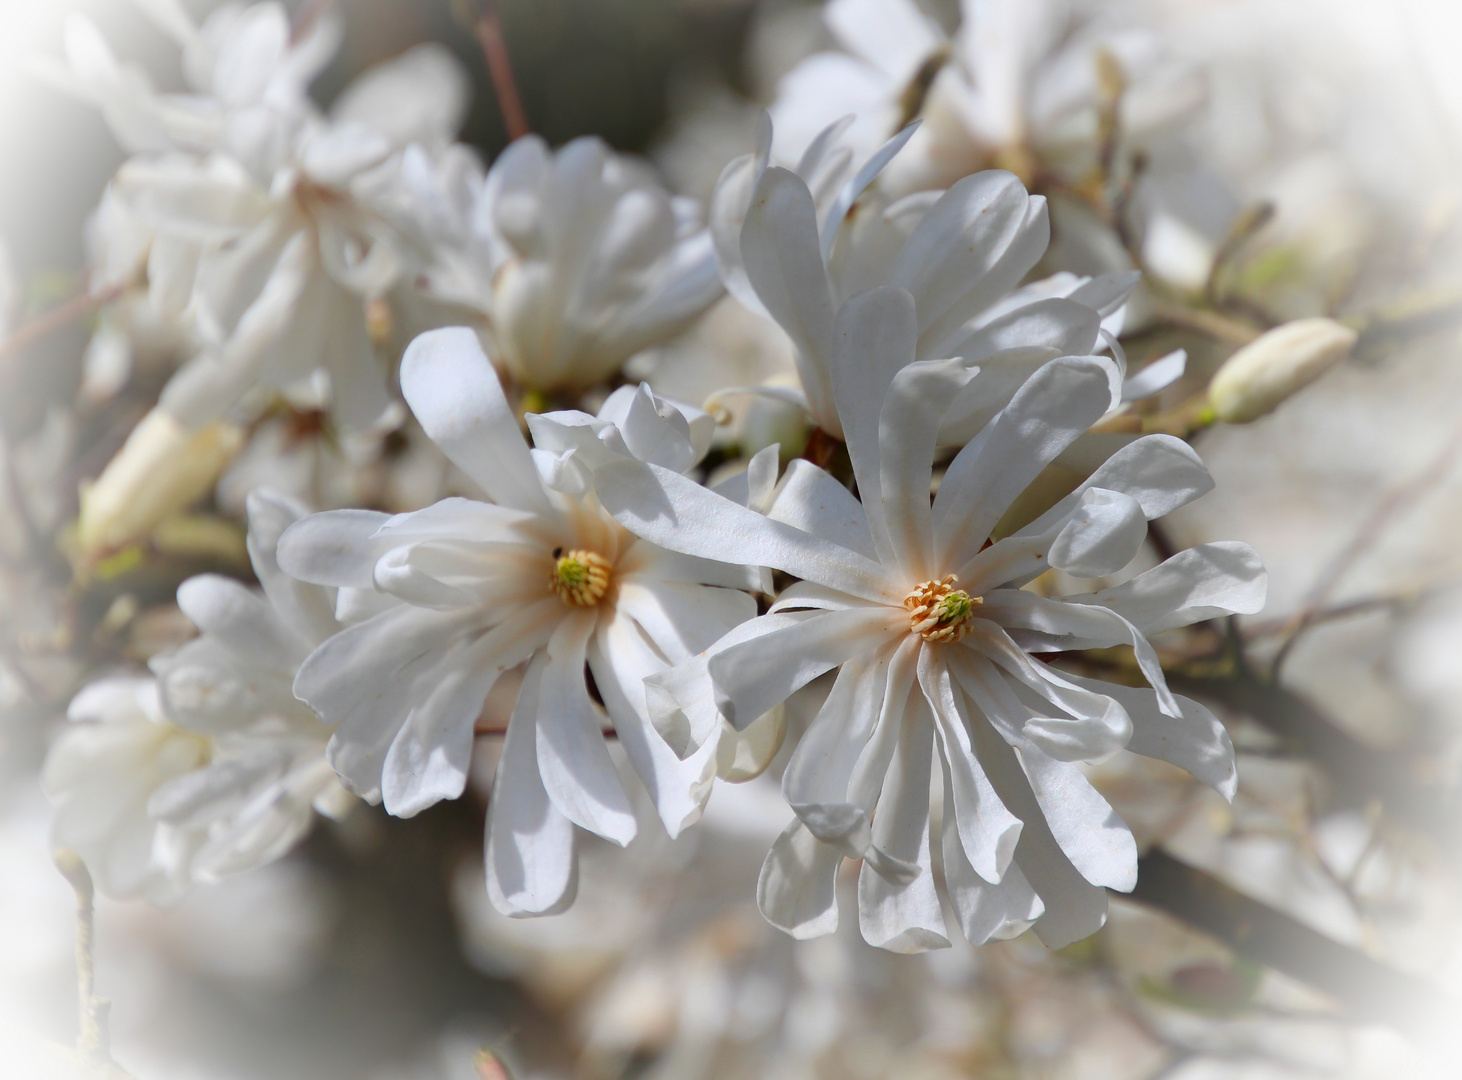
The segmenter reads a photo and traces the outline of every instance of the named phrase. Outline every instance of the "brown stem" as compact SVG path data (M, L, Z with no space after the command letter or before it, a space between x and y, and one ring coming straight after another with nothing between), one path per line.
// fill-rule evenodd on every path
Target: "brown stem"
M1179 328L1197 331L1224 342L1237 346L1247 345L1261 334L1262 330L1242 321L1211 311L1192 308L1170 302L1159 302L1155 315L1157 320Z
M1237 675L1211 676L1175 671L1167 675L1171 689L1216 703L1252 719L1279 738L1283 752L1310 760L1333 779L1332 794L1338 804L1362 808L1375 801L1393 818L1435 841L1439 853L1455 862L1462 858L1458 849L1459 819L1458 809L1435 788L1421 784L1421 772L1407 756L1365 744L1337 725L1307 698L1283 686L1261 681L1250 671L1242 668Z
M481 0L481 14L476 23L475 32L482 50L509 138L515 140L531 132L519 93L495 0Z
M1441 1008L1449 1005L1440 989L1419 978L1400 971L1336 941L1285 914L1244 895L1208 873L1188 865L1155 848L1139 860L1139 877L1131 898L1162 910L1185 922L1218 938L1236 953L1309 984L1336 999L1356 1018L1387 1023L1405 1030L1419 1030Z
M334 5L334 0L306 0L297 13L290 30L291 44L300 42L313 30L315 26Z
M1345 548L1325 567L1290 626L1288 636L1273 660L1270 671L1271 681L1276 680L1284 662L1303 633L1314 620L1315 613L1321 609L1345 573L1366 550L1373 546L1391 523L1438 485L1452 468L1462 450L1462 425L1459 425L1442 449L1420 475L1387 494L1364 521Z
M0 365L8 364L13 357L31 345L94 309L112 301L121 295L127 285L120 283L97 292L83 293L31 319L19 327L0 343ZM12 374L0 367L0 374Z

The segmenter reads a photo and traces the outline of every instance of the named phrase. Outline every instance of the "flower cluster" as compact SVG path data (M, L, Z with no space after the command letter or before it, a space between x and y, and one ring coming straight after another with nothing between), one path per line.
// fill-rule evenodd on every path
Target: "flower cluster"
M811 55L789 74L747 153L726 164L706 209L667 190L647 165L586 136L556 149L526 134L489 164L455 138L466 107L464 77L445 51L425 45L364 74L325 112L307 94L340 37L332 15L293 29L278 3L223 7L198 27L173 0L143 5L182 49L187 93L160 94L76 17L56 80L99 106L128 151L93 225L98 274L171 329L181 365L82 502L77 561L88 572L186 510L247 444L235 478L269 473L301 439L359 439L331 458L342 471L410 445L440 466L405 499L367 498L345 482L317 513L263 487L248 495L248 553L259 590L215 573L184 581L176 603L200 633L138 675L112 675L81 690L46 768L57 841L81 853L107 892L159 896L281 856L321 813L338 817L363 800L403 819L469 792L485 745L497 751L485 825L486 894L513 917L560 913L576 899L580 831L625 847L648 825L674 838L697 823L719 784L778 774L790 822L767 854L755 892L765 919L801 939L834 931L841 861L858 859L857 918L867 942L900 953L949 945L946 907L972 944L1033 930L1051 948L1090 936L1107 918L1107 891L1134 888L1138 845L1088 769L1123 752L1168 761L1231 799L1236 759L1225 728L1201 705L1170 691L1154 635L1264 606L1266 575L1252 548L1220 540L1152 560L1148 524L1206 494L1213 482L1187 441L1145 421L1186 371L1181 349L1130 370L1122 338L1131 309L1151 300L1136 270L1067 265L1053 255L1045 182L1104 161L1112 111L1128 81L1121 130L1139 133L1188 102L1147 40L1094 24L1065 25L1054 4L971 0L952 42L909 1L831 0L824 16L847 53ZM711 401L679 403L630 376L651 349L667 355L719 300L794 357L795 375L775 385L728 386L712 352ZM730 403L750 394L798 409L808 445L748 447L725 435ZM1270 384L1285 387L1260 358L1229 371L1223 402ZM1355 340L1341 335L1323 351L1329 365Z

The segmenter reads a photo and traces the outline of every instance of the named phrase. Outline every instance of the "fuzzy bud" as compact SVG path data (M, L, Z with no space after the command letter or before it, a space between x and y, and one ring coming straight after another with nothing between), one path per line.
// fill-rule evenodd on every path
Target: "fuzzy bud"
M1354 330L1328 318L1308 318L1290 322L1267 332L1235 353L1214 376L1209 386L1209 401L1217 418L1229 423L1246 423L1270 413L1282 402L1315 380L1350 354L1359 336Z
M244 434L240 427L220 420L191 431L166 412L156 408L140 422L94 484L82 486L78 538L83 553L94 557L147 536L162 519L183 509L207 492L243 444Z

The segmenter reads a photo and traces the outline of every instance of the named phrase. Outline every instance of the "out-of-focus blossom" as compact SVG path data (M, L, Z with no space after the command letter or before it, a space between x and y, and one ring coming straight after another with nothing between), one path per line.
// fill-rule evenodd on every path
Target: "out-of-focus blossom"
M1067 273L1020 287L1050 241L1045 198L1030 195L1016 176L998 169L968 176L945 192L925 192L891 202L869 186L906 143L908 131L888 142L853 174L850 153L838 143L844 124L826 128L795 171L769 165L772 130L765 121L758 131L758 151L729 164L718 187L712 217L722 273L732 294L774 318L793 342L801 390L762 388L760 392L803 404L818 427L835 436L842 435L830 381L836 315L853 298L877 285L903 288L915 299L918 338L910 362L956 357L984 371L941 416L940 442L958 446L973 437L1037 367L1059 356L1091 354L1111 338L1102 321L1118 315L1136 280L1136 274L1111 274L1088 280ZM1163 388L1158 382L1141 393Z
M48 792L57 803L55 842L78 850L107 894L165 896L189 884L260 865L284 854L310 826L315 811L340 816L353 802L323 759L328 734L310 708L295 699L290 688L299 665L315 644L337 630L332 592L284 576L274 559L278 537L302 512L282 500L257 492L250 500L249 551L263 594L212 574L189 579L179 590L178 603L203 634L173 654L153 658L154 679L121 676L94 683L75 697L68 714L74 723L53 745L44 773Z
M601 510L591 482L594 468L608 460L651 461L679 475L705 454L713 425L708 415L655 398L646 388L620 390L597 417L575 411L529 417L537 448L529 452L495 373L470 329L456 328L424 334L409 347L402 368L402 389L424 431L494 502L449 499L411 515L342 511L316 515L293 527L281 543L283 566L301 579L339 587L362 606L387 609L321 644L301 668L294 690L334 727L329 759L352 790L406 817L465 789L476 723L488 693L504 672L524 668L497 772L487 830L487 888L498 909L525 917L562 910L575 898L575 825L623 845L637 833L634 815L603 740L601 714L585 684L589 671L621 745L672 836L698 819L716 770L714 744L681 761L650 726L643 678L693 656L756 611L745 590L763 585L759 572L671 554L635 538Z
M112 216L135 237L131 245L144 260L151 297L160 313L187 313L201 349L165 390L161 406L188 426L208 422L258 386L283 389L319 370L330 376L332 410L347 428L375 421L387 406L383 372L372 351L362 304L392 288L410 262L406 243L370 204L390 180L398 152L411 142L439 151L464 113L466 82L445 50L426 45L360 76L326 117L311 104L306 87L333 55L340 24L330 17L319 19L301 41L293 41L286 11L276 3L221 8L199 28L172 2L160 0L145 9L183 47L190 94L163 95L152 92L141 72L120 65L94 26L78 15L67 22L68 71L56 74L58 82L101 105L120 141L135 153L120 169L109 193L126 211Z
M461 147L434 166L425 154L411 154L406 165L412 215L435 249L435 260L427 273L428 288L438 296L484 314L496 356L518 384L541 392L579 391L608 379L634 354L672 339L721 294L710 241L695 201L670 195L642 162L613 152L596 137L582 137L552 152L541 138L529 135L512 143L483 175L472 154Z
M166 411L154 409L138 424L117 456L96 483L82 485L78 539L83 551L93 553L115 548L142 535L171 514L184 509L211 488L221 472L243 444L244 432L238 425L219 419L190 430Z
M78 851L104 894L119 896L143 894L163 900L179 891L181 884L157 856L161 826L148 810L149 801L160 787L209 762L212 750L208 737L188 732L171 723L162 712L156 682L151 678L119 676L95 681L75 696L68 710L69 726L51 747L42 780L56 808L51 831L54 844Z
M263 593L221 576L205 575L187 580L179 589L178 604L202 635L174 653L152 659L164 712L176 725L213 740L213 762L157 791L149 803L149 813L181 833L196 838L182 851L189 878L205 879L251 867L281 856L310 828L315 810L336 817L348 812L354 802L323 759L329 732L290 689L300 665L315 645L339 630L332 590L301 583L280 571L275 550L282 532L305 514L300 507L261 491L249 497L249 554Z
M1212 487L1202 463L1178 440L1152 436L1120 451L1078 489L1016 535L985 545L993 524L1040 470L1112 406L1115 364L1098 357L1064 357L1042 366L951 464L931 504L929 496L940 415L973 374L960 361L914 361L919 321L911 294L883 287L851 300L838 314L832 384L862 502L810 465L761 517L664 469L623 459L596 472L599 495L624 526L656 543L701 558L747 558L800 577L769 611L665 675L651 677L675 704L654 717L673 747L692 754L725 722L743 728L818 675L839 669L832 692L787 765L782 790L799 817L773 846L760 878L759 901L769 920L801 938L828 933L837 925L834 878L843 857L861 858L859 918L868 942L898 951L918 951L948 944L929 851L930 776L936 756L945 777L944 875L947 892L972 943L1017 933L1029 925L1053 947L1087 937L1106 919L1106 887L1127 890L1135 883L1136 849L1130 834L1073 762L1102 758L1122 748L1176 763L1231 796L1235 779L1229 738L1207 709L1171 694L1147 635L1232 611L1257 611L1264 601L1264 571L1247 545L1222 543L1194 547L1118 587L1051 600L1019 588L1051 567L1081 579L1114 575L1134 560L1149 521L1190 501ZM1122 687L1060 672L1029 654L1130 644L1151 690Z
M993 167L1010 169L1029 183L1041 169L1063 172L1072 179L1096 161L1102 109L1117 107L1123 136L1135 141L1190 111L1202 100L1203 84L1192 70L1165 58L1158 37L1143 29L1113 27L1079 13L1069 0L962 0L960 27L950 42L912 0L829 0L823 17L844 52L822 52L806 59L783 79L773 111L782 135L777 148L783 157L800 155L824 126L851 111L859 116L849 136L865 155L917 114L926 120L907 152L890 168L889 185L899 193L948 186L963 176Z
M1350 355L1358 336L1355 330L1328 318L1310 318L1290 322L1267 332L1229 358L1214 376L1209 387L1209 401L1219 419L1231 423L1245 423L1270 413L1283 402Z
M333 54L340 25L327 15L295 42L284 7L274 3L222 8L198 28L172 0L158 0L145 9L182 46L189 94L158 94L140 71L121 65L93 24L76 14L66 24L67 69L51 73L61 85L98 104L131 156L118 171L92 230L103 276L119 284L144 271L152 313L162 322L182 320L193 355L164 387L157 413L183 432L204 427L260 391L292 392L314 381L312 392L344 430L361 429L384 418L390 408L386 367L370 339L366 305L395 288L420 257L380 210L408 142L431 154L442 150L464 114L466 81L445 49L424 45L359 77L327 117L311 103L306 89ZM133 538L157 520L136 510L118 514L101 508L134 503L157 460L155 440L131 440L91 491L94 511L85 544L95 550ZM119 379L122 354L114 345L91 357L102 387Z

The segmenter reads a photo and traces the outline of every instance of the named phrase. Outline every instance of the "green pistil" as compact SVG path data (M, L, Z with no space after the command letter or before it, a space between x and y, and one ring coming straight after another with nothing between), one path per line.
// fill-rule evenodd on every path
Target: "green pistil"
M960 623L970 616L974 605L970 596L961 589L949 593L935 604L932 613L940 626Z
M582 586L588 581L590 569L586 563L569 555L564 555L557 560L555 572L560 582L567 588L576 588Z

